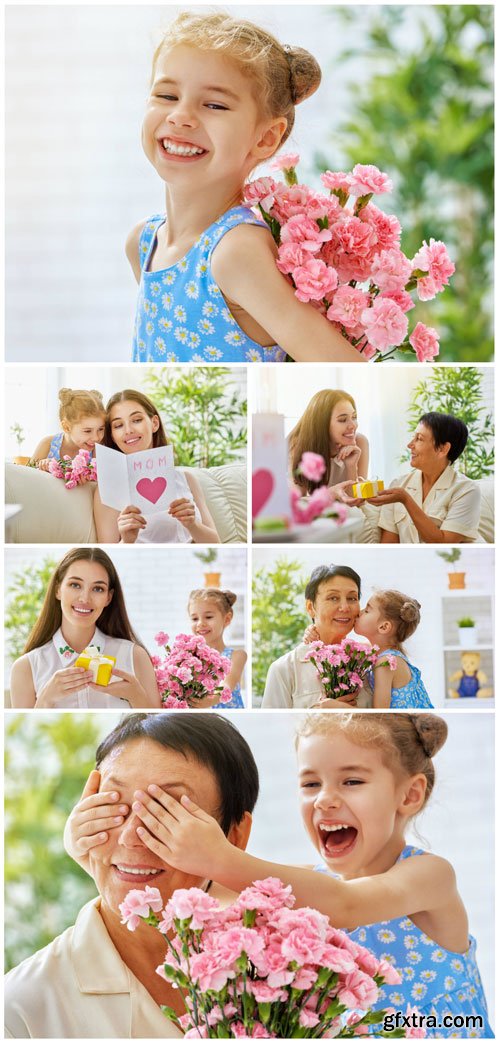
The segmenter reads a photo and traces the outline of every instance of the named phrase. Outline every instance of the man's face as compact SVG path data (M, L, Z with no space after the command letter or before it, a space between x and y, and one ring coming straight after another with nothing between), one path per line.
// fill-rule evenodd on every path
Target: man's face
M90 870L105 906L116 914L121 903L131 888L143 889L148 885L158 888L165 903L176 888L200 887L203 882L166 865L142 843L136 830L142 822L132 810L133 794L138 788L147 791L148 784L155 783L177 799L185 793L209 814L219 820L220 798L218 784L211 770L191 756L167 749L150 739L139 739L126 742L112 751L101 764L101 791L118 791L122 802L128 804L130 811L122 824L110 830L108 842L90 851Z

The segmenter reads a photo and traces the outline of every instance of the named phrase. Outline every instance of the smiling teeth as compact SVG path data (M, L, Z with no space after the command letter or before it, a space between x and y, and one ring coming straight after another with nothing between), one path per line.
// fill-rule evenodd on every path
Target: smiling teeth
M74 606L73 609L78 613L84 614L88 614L92 613L93 609L85 609Z
M182 156L188 156L201 155L204 151L203 149L193 146L184 146L175 144L165 138L162 143L165 151L172 154Z
M338 824L332 825L334 824L319 823L319 829L330 832L339 830L344 829L349 829L350 824Z
M117 869L122 872L139 876L150 876L153 874L158 874L162 872L160 869L146 869L132 868L123 866L116 864Z

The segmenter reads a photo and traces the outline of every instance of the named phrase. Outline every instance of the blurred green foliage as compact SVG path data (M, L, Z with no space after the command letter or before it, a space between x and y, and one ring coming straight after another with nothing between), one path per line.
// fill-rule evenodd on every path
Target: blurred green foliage
M92 879L65 854L62 841L64 825L69 812L80 796L86 777L95 764L95 751L100 740L115 724L117 716L66 713L46 715L36 713L9 715L5 725L5 961L7 970L51 941L73 922L79 910L97 892Z
M232 377L229 368L213 366L195 366L188 371L167 367L156 368L146 371L144 383L148 393L165 420L167 433L174 446L175 463L179 466L207 468L240 461L247 444L246 403Z
M435 367L430 377L419 382L414 389L408 409L411 430L415 428L422 414L432 411L451 414L462 420L468 426L469 436L466 448L456 463L457 470L472 479L476 480L492 474L494 469L494 428L493 415L487 412L483 404L482 373L474 367ZM400 459L407 462L408 454L406 453Z
M299 600L304 597L304 590L306 581L301 562L279 558L272 568L261 568L255 572L252 589L252 633L253 637L252 684L254 696L263 696L267 673L271 662L293 649L301 640L308 622L304 607L299 607Z
M457 268L449 287L432 302L419 302L411 315L411 326L420 321L437 328L441 341L440 361L483 361L492 359L493 205L493 40L494 6L447 4L414 6L340 6L328 10L341 35L346 26L354 26L360 35L353 50L345 51L335 61L335 76L349 75L349 63L356 58L357 75L349 85L348 114L332 135L336 156L334 168L329 150L317 157L318 169L335 169L346 164L373 163L392 176L394 189L389 198L376 199L377 204L399 216L403 227L402 248L411 259L425 238L444 239Z
M31 565L16 572L12 584L8 587L4 621L6 640L6 652L14 660L21 656L29 635L39 615L48 585L58 561L48 555L39 566Z

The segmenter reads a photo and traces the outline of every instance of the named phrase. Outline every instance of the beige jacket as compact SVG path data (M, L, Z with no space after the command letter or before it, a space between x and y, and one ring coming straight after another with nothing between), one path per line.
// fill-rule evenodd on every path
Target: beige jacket
M8 973L5 980L5 1038L49 1038L53 1039L76 1038L172 1038L182 1036L172 1023L164 1016L156 1002L123 961L112 943L99 912L100 897L84 905L74 924L48 945Z

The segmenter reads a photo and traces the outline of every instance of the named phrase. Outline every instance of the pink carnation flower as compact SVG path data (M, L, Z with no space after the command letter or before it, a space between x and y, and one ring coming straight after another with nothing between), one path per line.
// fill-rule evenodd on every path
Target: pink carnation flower
M324 474L326 469L326 465L323 456L306 450L302 455L298 468L299 472L308 480L314 482L319 482Z
M295 268L302 266L307 260L310 254L303 250L299 243L293 242L287 242L279 246L278 251L278 257L276 263L279 270L286 275L291 274Z
M299 1018L299 1026L306 1028L312 1028L318 1025L320 1021L319 1016L312 1011L306 1008L303 1008L300 1013Z
M372 265L371 276L374 283L383 291L398 291L403 290L411 276L412 265L400 249L383 250L375 257Z
M349 188L352 195L358 197L370 194L382 194L391 191L393 186L391 179L374 165L370 165L356 164L351 174L348 175Z
M409 293L403 289L388 291L384 291L380 296L383 298L393 300L405 313L416 307Z
M191 918L190 927L194 930L202 928L205 922L213 916L219 909L218 901L196 887L190 889L177 889L167 904L166 910L178 919L185 920Z
M279 186L277 182L271 177L267 177L257 179L247 184L244 189L244 201L246 205L251 206L261 205L264 211L269 212L273 204L275 193Z
M359 1008L362 1010L366 1010L376 1004L378 997L378 988L374 980L369 976L357 968L355 971L348 973L340 986L338 997L339 1001L344 1004L349 1008Z
M292 271L292 276L296 287L295 295L301 302L308 302L312 300L320 300L336 289L338 281L337 273L334 268L328 266L320 259L313 258Z
M414 269L426 271L429 275L417 279L417 294L420 300L430 300L443 290L444 286L448 285L449 279L455 271L455 266L448 254L445 244L441 241L437 241L431 238L428 245L424 240L422 246L413 259L412 265Z
M163 905L163 901L158 888L147 886L144 890L133 889L128 892L124 900L119 906L120 911L122 915L122 924L126 924L129 930L134 931L140 923L141 917L148 917L151 908L154 912L161 912Z
M155 642L160 646L164 646L168 644L169 640L169 636L165 632L159 631L155 636Z
M281 233L281 239L282 243L294 242L300 245L301 249L313 253L319 252L323 244L332 238L332 233L327 229L320 229L316 221L301 213L293 216L282 226Z
M299 184L288 186L282 183L277 183L277 187L274 195L274 201L270 213L282 225L292 217L299 215L303 216L307 214L308 216L313 217L309 213L309 207L311 199L315 196L314 192L305 185Z
M418 322L409 337L410 343L415 350L417 358L419 362L426 362L430 361L439 354L439 341L437 331L433 328Z
M327 312L327 318L340 323L348 330L352 330L359 324L362 311L369 306L370 299L369 295L357 288L353 288L347 285L342 285L336 291L333 297L332 303Z
M349 176L347 173L339 171L338 172L326 171L320 177L324 187L331 191L338 190L349 195L350 191L350 185Z
M269 166L273 170L284 170L294 168L297 166L300 160L300 155L297 153L284 153L274 158Z
M370 344L379 351L383 351L390 347L400 345L406 336L408 327L408 319L399 306L392 300L377 298L371 308L365 310L361 316L361 321L365 327L367 337Z
M401 226L399 221L396 216L387 214L371 202L361 210L359 215L360 219L371 226L376 236L377 245L382 249L391 249L399 246L401 234Z

